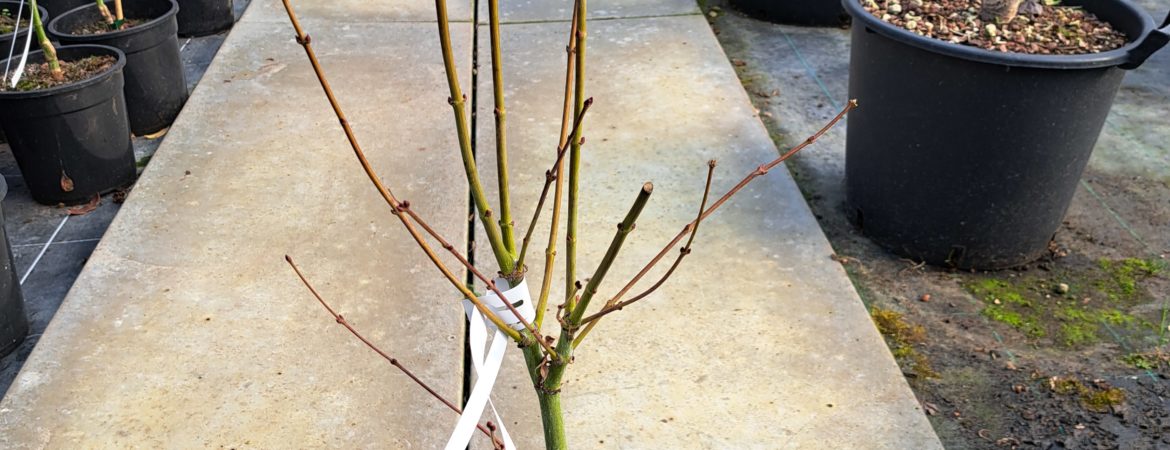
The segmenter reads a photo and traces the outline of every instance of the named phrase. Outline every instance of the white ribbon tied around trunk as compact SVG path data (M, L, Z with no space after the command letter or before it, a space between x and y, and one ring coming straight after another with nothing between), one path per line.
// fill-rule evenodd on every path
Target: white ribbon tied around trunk
M511 340L491 323L470 301L465 299L464 307L469 323L469 341L473 368L478 376L454 431L446 446L446 450L462 450L467 447L486 406L490 406L501 436L507 450L515 450L516 448L490 398L491 391L496 381L507 347L511 344ZM507 299L526 321L531 322L535 317L535 311L526 281L521 281L517 286L511 286L505 279L495 279L495 283L497 288ZM478 299L511 327L518 329L523 327L522 323L493 291ZM494 335L486 356L484 353L489 329L494 330Z

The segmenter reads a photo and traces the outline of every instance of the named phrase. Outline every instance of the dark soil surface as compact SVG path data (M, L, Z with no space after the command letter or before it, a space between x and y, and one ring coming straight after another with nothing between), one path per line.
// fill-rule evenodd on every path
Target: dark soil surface
M0 34L7 34L12 33L15 29L16 21L12 16L14 13L5 9L0 11ZM20 28L24 29L28 27L28 19L20 19Z
M1034 5L1035 13L1021 12L1013 19L1004 23L982 20L979 15L979 2L964 0L862 0L865 9L884 21L924 36L969 46L1014 53L1067 55L1103 52L1121 47L1128 41L1125 35L1081 8L1061 6L1041 6L1040 0Z
M92 56L76 61L61 61L61 66L65 77L61 80L54 79L47 63L26 65L25 73L15 89L9 88L7 84L0 86L0 91L29 91L48 88L84 80L103 72L116 63L116 59L111 56Z
M119 31L135 27L152 19L140 19L126 18L121 28L117 30L112 30L109 24L100 19L76 28L70 32L73 35L95 35L102 34L114 31Z

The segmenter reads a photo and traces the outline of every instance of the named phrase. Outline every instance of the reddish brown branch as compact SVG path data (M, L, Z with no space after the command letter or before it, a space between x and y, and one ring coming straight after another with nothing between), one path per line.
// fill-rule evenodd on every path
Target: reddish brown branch
M585 321L592 320L591 325L605 315L629 305L632 301L624 302L620 301L647 273L663 259L668 252L682 240L700 221L705 219L756 178L766 174L772 169L813 143L831 129L846 116L849 112L858 107L857 100L850 100L846 106L827 124L807 139L772 161L758 167L722 196L695 220L689 223L654 257L609 301L612 305L595 314Z
M369 348L375 352L425 390L434 398L438 400L457 414L462 414L462 410L457 406L443 397L398 361L369 340L363 335L342 316L331 307L308 280L290 256L285 255L285 259L305 286L335 320ZM477 424L478 429L493 440L494 446L497 439L489 427Z
M519 333L507 326L501 318L483 304L474 293L445 266L407 216L400 213L402 205L380 178L366 157L327 79L311 44L311 39L303 30L289 1L282 0L284 6L296 33L296 42L303 47L318 80L339 122L355 155L370 181L390 207L395 216L399 219L420 248L432 263L455 288L503 332L518 343L524 341ZM464 264L470 268L470 264Z
M563 144L557 149L556 158L550 169L545 171L545 182L532 218L524 237L520 254L518 260L520 270L524 270L523 265L531 238L548 193L553 181L557 179L557 168L561 167L561 163L570 146ZM593 98L588 98L585 102L583 106L582 112L574 121L570 135L576 135L583 121L585 114L589 109L593 103Z
M410 206L408 200L400 203L400 210L416 220L424 230L440 243L441 247L445 249L466 267L494 293L498 296L507 308L533 335L539 344L555 359L557 355L549 342L537 331L535 327L520 314L504 294L499 290L494 281L488 278L466 259L461 253L426 222L422 220Z
M548 300L550 292L558 239L559 225L564 186L563 180L564 168L563 158L555 167L555 180L554 197L551 215L551 222L545 254L545 264L541 287L536 306L536 313L535 326L541 327L546 313ZM565 147L568 143L573 102L573 91L575 71L576 32L578 11L577 4L580 0L574 0L573 19L568 43L566 47L566 67L560 135L558 141L558 149Z
M625 306L638 301L652 294L669 279L680 265L683 259L692 252L692 245L705 212L707 202L709 197L714 170L717 164L716 160L710 160L702 197L696 219L685 227L689 232L688 242L680 250L678 255L670 267L661 278L645 291L621 303L616 303L612 298L602 310L582 320L582 323L589 324L575 340L575 346L592 330L597 320L609 313L620 310Z

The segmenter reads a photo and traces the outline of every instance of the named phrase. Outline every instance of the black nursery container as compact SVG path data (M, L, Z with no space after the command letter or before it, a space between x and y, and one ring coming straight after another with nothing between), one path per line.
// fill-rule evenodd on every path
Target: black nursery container
M117 63L106 71L87 80L46 89L22 92L0 92L0 122L22 174L35 200L47 205L84 203L94 196L130 184L135 178L136 170L122 89L125 58L121 51L110 47L90 45L57 47L58 57L67 62L98 54L116 57ZM29 64L44 62L40 51L29 54Z
M28 323L18 277L16 271L9 241L3 224L5 223L2 208L0 208L0 244L4 247L0 254L0 357L7 355L13 351L23 340L26 336L28 331ZM7 183L0 175L0 203L6 198L7 190Z
M1127 68L1134 68L1166 42L1168 29L1155 30L1152 20L1138 8L1122 0L1067 0L1064 5L1081 5L1129 36L1132 41L1121 49L1095 54L1068 56L1011 54L958 45L923 37L881 21L863 9L857 0L842 0L853 19L849 96L859 100L861 107L849 116L846 157L847 196L855 222L869 238L898 254L932 264L981 269L1008 268L1041 257L1063 219Z
M13 32L0 34L0 59L6 58L10 51L18 52L22 52L29 32L32 26L23 26L19 32ZM20 2L4 0L0 2L0 10L7 10L13 17L19 13L21 18L28 20L31 25L31 8L26 4L22 6ZM38 7L41 17L43 23L48 20L48 14L45 8ZM30 43L31 48L36 48L35 36L34 41ZM0 66L0 74L5 68Z
M199 37L214 34L231 28L234 22L233 0L180 0L180 10L178 16L178 35L183 36Z
M126 56L125 81L125 95L132 132L138 136L153 133L171 125L187 100L188 94L178 45L176 15L179 7L174 0L135 0L124 4L124 13L127 18L142 19L144 22L128 29L92 35L73 35L73 29L101 20L96 5L87 5L68 11L51 22L47 28L53 38L67 45L78 44L106 45L120 49Z
M38 0L38 6L45 8L52 17L56 17L72 9L85 5L97 3L95 0ZM48 23L47 19L43 19L43 23Z
M732 5L737 9L759 18L773 22L798 25L823 26L839 26L848 23L849 17L838 0L732 0Z

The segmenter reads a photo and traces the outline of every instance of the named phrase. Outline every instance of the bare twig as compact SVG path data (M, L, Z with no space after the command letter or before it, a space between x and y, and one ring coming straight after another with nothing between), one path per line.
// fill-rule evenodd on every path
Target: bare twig
M567 146L563 145L557 151L554 163L550 169L545 171L545 182L543 187L531 221L523 239L518 265L523 266L526 254L531 238L551 185L557 177L556 172L561 165L564 156L568 150ZM586 113L593 103L593 99L589 98L585 102L583 111L574 121L573 128L573 134L579 129Z
M666 282L680 265L683 259L692 252L692 245L703 217L707 201L709 197L714 170L717 164L716 160L709 160L708 165L708 170L702 198L695 221L687 225L689 229L689 235L687 243L681 248L677 257L670 267L662 277L648 289L628 300L626 304L635 302L650 295ZM589 334L596 324L596 320L609 312L621 309L612 309L615 303L612 298L600 312L582 319L582 323L587 325L575 339L573 344L574 348Z
M369 179L415 241L433 264L456 289L502 331L515 341L522 342L522 338L518 332L512 329L497 315L480 301L475 294L444 265L411 221L408 215L402 214L401 204L379 177L362 150L350 125L335 96L311 45L311 39L302 29L289 0L282 0L284 6L296 33L296 40L304 49L318 79L355 155Z
M856 100L850 100L846 106L827 124L803 142L769 163L759 166L721 197L695 220L686 225L654 258L609 301L612 305L591 316L592 323L614 310L619 310L635 301L619 301L626 294L676 245L682 240L697 223L711 215L728 200L736 194L757 177L767 174L770 170L813 143L831 129L851 111L859 106Z
M442 247L455 257L458 261L472 272L474 276L481 280L489 290L496 294L508 309L534 337L537 342L554 358L558 357L556 352L533 325L522 316L502 292L498 288L493 280L488 278L472 264L451 244L447 241L412 209L409 202L403 201L400 206L400 210L414 218L425 231L438 241Z
M618 254L624 243L626 237L635 229L637 220L653 192L653 183L644 183L626 217L618 224L616 233L597 268L587 282L582 292L578 307L567 311L567 322L574 327L580 324L583 316L592 298L596 293L616 259Z
M550 292L558 239L559 224L563 193L564 164L563 160L556 165L555 172L556 177L549 238L545 253L545 265L541 289L538 297L535 323L538 328L542 326ZM574 5L573 21L571 27L569 42L566 47L566 70L560 136L558 142L558 149L563 149L567 145L571 121L573 84L575 71L576 19L577 10L576 3L581 0L575 0Z
M330 306L308 280L290 256L285 255L285 259L305 286L334 319L364 344L406 375L414 382L425 390L434 398L438 400L457 414L462 414L462 410L457 406L445 398L419 378L396 359L371 342L341 315ZM491 428L477 424L478 429L493 440L494 445L498 441Z

